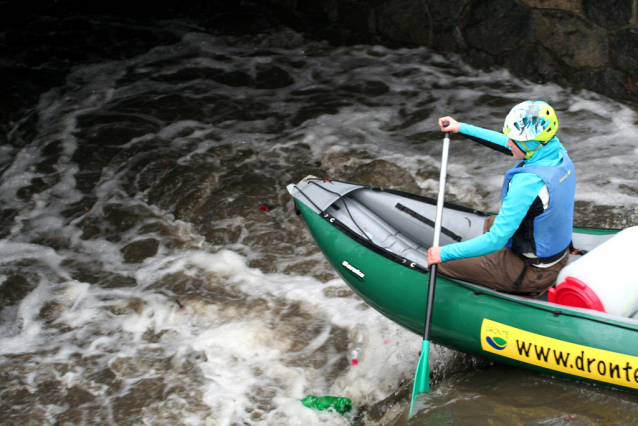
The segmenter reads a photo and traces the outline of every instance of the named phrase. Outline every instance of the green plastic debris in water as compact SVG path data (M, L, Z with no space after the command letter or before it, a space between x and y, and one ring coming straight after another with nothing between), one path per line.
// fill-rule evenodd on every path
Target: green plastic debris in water
M323 396L319 397L311 395L308 395L301 401L306 407L321 411L333 410L342 415L352 411L352 403L350 399L342 397L328 396Z

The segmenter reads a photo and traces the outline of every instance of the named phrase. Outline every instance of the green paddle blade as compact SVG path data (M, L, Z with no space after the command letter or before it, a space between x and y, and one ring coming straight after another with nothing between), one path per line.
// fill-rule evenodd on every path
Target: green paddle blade
M416 370L411 401L409 417L413 417L416 398L419 394L429 392L430 388L429 361L429 353L430 341L423 339L421 356Z

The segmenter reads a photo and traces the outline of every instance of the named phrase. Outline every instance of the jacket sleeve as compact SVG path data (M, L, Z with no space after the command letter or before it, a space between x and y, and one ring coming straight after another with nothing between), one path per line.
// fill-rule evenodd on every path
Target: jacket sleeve
M459 134L473 141L507 155L512 155L511 150L506 145L509 138L502 133L463 123L460 124Z
M535 174L527 173L518 173L510 180L510 187L492 227L488 232L470 240L443 246L440 253L442 262L453 260L486 255L501 250L515 233L544 184L543 180Z

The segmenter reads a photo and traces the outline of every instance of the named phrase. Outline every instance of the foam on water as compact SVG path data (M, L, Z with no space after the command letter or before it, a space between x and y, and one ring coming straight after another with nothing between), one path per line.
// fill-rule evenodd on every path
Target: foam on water
M113 60L75 67L62 85L43 95L36 107L38 119L23 147L0 147L0 163L3 167L0 196L6 221L0 246L0 286L3 296L0 327L0 367L7 378L5 390L24 396L26 408L44 424L67 421L77 424L140 424L232 425L236 424L347 425L354 417L305 409L299 400L308 394L351 397L357 410L384 400L412 380L422 339L398 327L368 307L333 273L295 213L284 187L310 173L406 189L428 195L436 195L442 135L436 127L437 116L446 115L498 130L509 107L527 98L548 100L559 111L561 139L577 165L579 216L593 225L635 225L638 206L635 163L638 128L635 110L591 93L573 93L554 85L537 85L515 79L503 71L483 72L471 69L454 56L419 48L392 49L380 46L331 47L324 43L306 41L295 32L256 38L219 37L176 29L182 41L123 60ZM498 210L501 178L512 160L454 136L448 171L448 197L476 208ZM354 368L345 360L349 331L363 323L370 332L365 358ZM435 380L443 380L458 368L450 352L434 347L432 358ZM29 134L19 122L10 134L17 140ZM18 419L25 411L13 407L11 415ZM260 203L271 206L266 213L257 210ZM9 400L7 409L23 403Z

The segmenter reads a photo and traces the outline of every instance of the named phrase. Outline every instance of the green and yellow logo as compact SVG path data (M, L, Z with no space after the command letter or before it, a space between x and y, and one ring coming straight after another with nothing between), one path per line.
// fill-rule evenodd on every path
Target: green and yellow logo
M489 345L495 349L500 351L505 349L507 346L507 341L499 337L486 336L485 339Z

